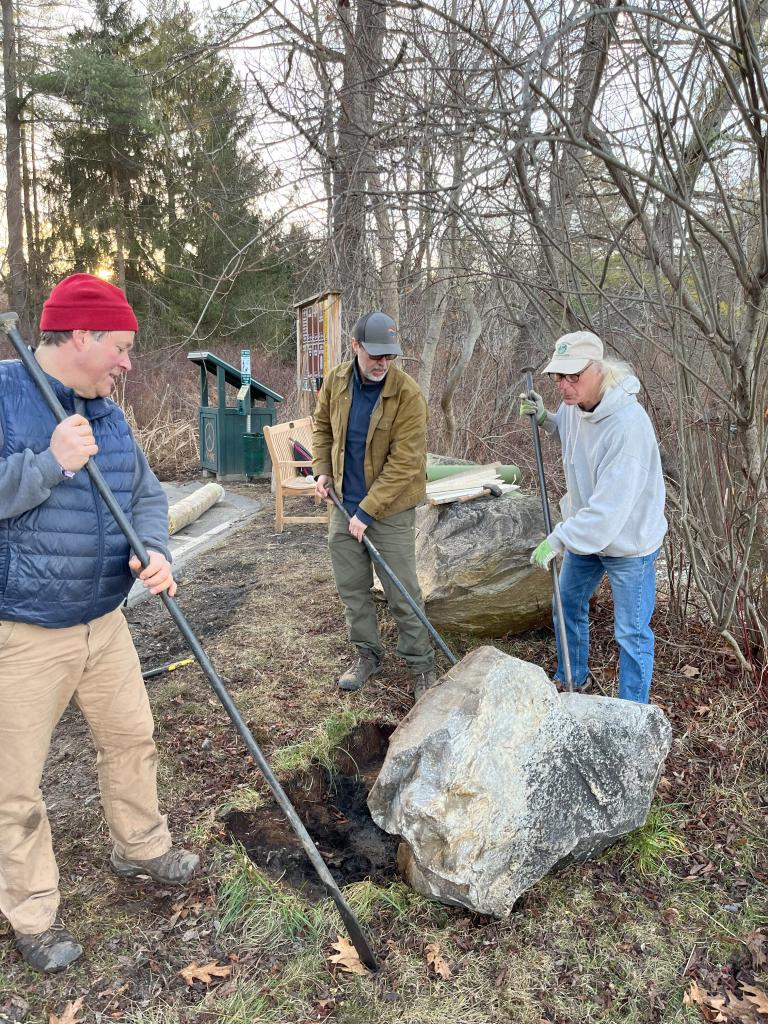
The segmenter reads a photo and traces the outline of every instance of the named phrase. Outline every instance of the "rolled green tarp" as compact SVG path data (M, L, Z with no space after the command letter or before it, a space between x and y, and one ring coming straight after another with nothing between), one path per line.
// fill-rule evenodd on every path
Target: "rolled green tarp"
M436 481L462 473L480 468L477 464L434 464L427 466L426 477L428 482ZM509 484L519 483L522 473L516 465L502 465L488 468L493 468L497 476L501 478L504 483Z

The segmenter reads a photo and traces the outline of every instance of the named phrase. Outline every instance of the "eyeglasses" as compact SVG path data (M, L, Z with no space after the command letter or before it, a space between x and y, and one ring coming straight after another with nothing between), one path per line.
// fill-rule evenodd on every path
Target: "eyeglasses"
M386 354L374 356L364 350L366 355L370 361L379 361L384 360L390 362L397 358L397 354Z
M550 372L548 375L551 381L558 383L562 380L564 380L569 383L577 383L584 372L593 364L591 360L582 370L577 373L569 373L563 374L555 372Z

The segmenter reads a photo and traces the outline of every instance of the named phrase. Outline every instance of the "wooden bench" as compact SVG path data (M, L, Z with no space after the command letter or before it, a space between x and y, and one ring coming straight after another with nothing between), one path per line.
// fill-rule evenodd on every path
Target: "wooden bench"
M299 469L313 466L311 462L294 460L293 441L299 442L307 450L312 451L312 417L305 418L264 427L263 432L272 464L275 495L275 524L277 532L283 532L284 523L305 523L316 524L328 522L328 514L309 516L290 516L285 514L284 502L286 497L313 497L318 506L321 500L315 493L315 483L313 479L300 474Z

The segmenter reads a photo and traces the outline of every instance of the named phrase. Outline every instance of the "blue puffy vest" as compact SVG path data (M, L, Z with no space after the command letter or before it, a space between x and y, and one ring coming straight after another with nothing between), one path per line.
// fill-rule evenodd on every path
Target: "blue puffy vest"
M0 620L18 621L54 628L84 623L118 608L133 583L128 565L129 545L83 468L71 479L63 479L42 504L15 518L0 520ZM29 449L36 454L48 449L56 421L20 361L0 361L0 407L4 440L1 457ZM131 520L131 504L136 458L133 436L120 408L110 399L85 400L85 414L90 421L99 450L95 460L123 511ZM73 390L47 377L68 416L76 412Z

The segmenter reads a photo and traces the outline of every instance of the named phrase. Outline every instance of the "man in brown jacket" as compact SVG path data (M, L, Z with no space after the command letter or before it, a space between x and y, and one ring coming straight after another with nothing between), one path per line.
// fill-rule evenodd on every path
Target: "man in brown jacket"
M362 540L365 532L411 595L421 602L415 559L415 506L425 499L427 404L416 382L393 362L401 354L395 322L383 312L375 311L362 316L353 329L351 344L354 358L335 367L322 384L315 412L313 443L313 465L317 493L324 499L333 485L350 518L349 524L336 507L331 508L329 544L336 585L344 605L350 639L357 648L357 659L338 680L341 690L358 690L380 668L382 649L371 591L373 580L372 561ZM384 572L380 577L390 609L398 625L398 651L411 671L416 699L435 682L434 655L427 630Z

